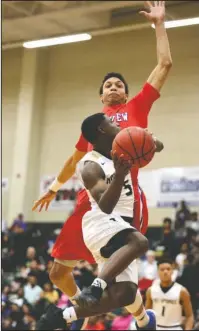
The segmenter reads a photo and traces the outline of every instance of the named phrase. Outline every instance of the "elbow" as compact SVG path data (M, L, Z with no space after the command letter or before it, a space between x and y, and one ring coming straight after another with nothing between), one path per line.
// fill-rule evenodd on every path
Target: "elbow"
M162 67L168 70L170 70L173 64L172 59L170 58L168 59L166 59L162 60L160 64L161 66Z

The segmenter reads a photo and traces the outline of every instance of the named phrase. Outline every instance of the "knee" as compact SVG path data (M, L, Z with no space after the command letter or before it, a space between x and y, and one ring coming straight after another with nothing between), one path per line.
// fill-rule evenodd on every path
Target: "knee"
M52 283L56 285L63 276L62 269L62 265L57 263L54 263L49 273L49 277Z
M132 251L136 252L135 251L135 250L137 251L137 255L140 256L144 255L148 250L149 246L148 241L148 239L139 232L135 232L137 233L133 233L130 240L130 244L132 247Z
M141 255L145 254L148 250L149 249L149 245L148 240L145 236L142 235L139 246L140 251Z
M124 307L132 304L135 300L137 289L137 285L133 283L129 282L125 282L123 287L122 290L117 293L116 294L117 299L119 303L120 307Z

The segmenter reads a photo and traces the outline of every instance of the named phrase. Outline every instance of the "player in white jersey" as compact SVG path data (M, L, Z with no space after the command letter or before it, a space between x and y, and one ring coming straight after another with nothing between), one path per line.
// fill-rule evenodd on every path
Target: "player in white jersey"
M191 302L189 293L186 288L176 282L172 282L172 271L173 273L172 263L173 262L166 258L161 260L158 264L158 270L160 281L155 281L153 285L147 290L146 308L154 310L156 314L157 326L157 330L182 330L182 325L184 324L184 330L190 330L193 328L194 320ZM183 320L183 311L185 315L185 320Z
M82 225L84 241L94 256L99 267L99 274L90 287L83 290L80 296L74 299L79 305L62 310L54 306L48 309L47 313L43 315L37 325L37 330L45 330L47 326L52 329L63 327L65 322L70 323L77 319L105 313L120 307L125 307L135 317L137 329L142 330L156 330L156 321L154 312L145 310L140 293L137 289L138 277L136 258L142 255L148 248L148 241L144 236L131 226L133 219L134 198L131 178L129 171L132 165L121 157L118 159L115 154L112 161L111 152L112 144L115 137L120 130L116 123L102 113L98 113L85 119L82 125L82 132L84 136L93 146L94 150L86 155L80 162L77 169L77 175L83 182L88 192L91 204L91 210L84 215ZM158 142L156 142L157 151L160 151L158 147Z

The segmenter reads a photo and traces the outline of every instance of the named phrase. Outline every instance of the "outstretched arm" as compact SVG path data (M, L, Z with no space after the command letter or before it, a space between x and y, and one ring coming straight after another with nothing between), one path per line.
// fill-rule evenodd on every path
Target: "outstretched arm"
M164 22L165 20L165 1L155 1L153 6L150 1L146 1L146 5L150 12L142 11L139 13L143 15L152 23L154 23L155 27L157 44L157 52L158 64L152 72L147 81L151 85L158 91L160 91L165 82L165 81L170 70L172 65L172 59L171 55L169 42Z
M47 210L51 201L55 198L57 192L66 181L70 179L73 175L75 171L76 167L76 165L82 158L86 153L87 152L83 152L76 150L73 154L65 163L54 182L51 185L48 192L45 193L39 200L35 201L33 206L32 209L34 212L39 206L39 211L43 211L42 210L44 207L46 211Z
M76 145L76 149L72 156L66 161L63 167L55 180L51 185L48 191L43 196L38 199L40 200L35 201L32 208L33 211L37 210L38 207L39 209L39 213L44 207L47 212L48 207L51 202L55 197L57 192L65 182L71 178L75 171L77 163L81 160L86 153L88 149L88 142L84 139L85 138L81 135Z
M57 180L58 186L60 185L59 189L67 180L68 180L72 177L75 172L76 167L77 163L81 160L86 153L87 152L82 152L78 150L75 150L75 151L71 157L66 161L58 176L57 175ZM52 191L53 189L53 184L51 187Z

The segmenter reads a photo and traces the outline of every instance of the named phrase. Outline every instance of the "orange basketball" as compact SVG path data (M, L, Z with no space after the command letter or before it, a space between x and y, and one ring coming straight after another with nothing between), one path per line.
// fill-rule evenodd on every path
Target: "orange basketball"
M113 153L115 151L119 157L122 153L125 159L133 161L134 166L141 168L147 165L153 158L155 151L155 144L151 134L142 128L138 127L129 127L120 131L115 138L113 142L112 149Z

